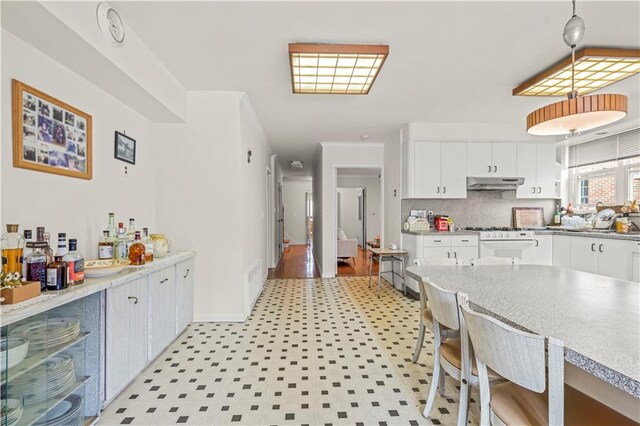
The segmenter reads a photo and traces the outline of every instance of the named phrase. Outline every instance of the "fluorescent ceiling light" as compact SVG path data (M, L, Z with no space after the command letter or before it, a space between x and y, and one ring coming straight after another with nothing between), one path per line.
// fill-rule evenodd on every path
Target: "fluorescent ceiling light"
M379 73L381 68L389 53L389 45L363 45L290 43L289 48L289 53L293 93L322 94L368 94Z
M636 74L640 72L640 49L594 48L584 48L576 51L575 74L575 87L582 96ZM513 96L563 96L571 91L571 55L513 89Z

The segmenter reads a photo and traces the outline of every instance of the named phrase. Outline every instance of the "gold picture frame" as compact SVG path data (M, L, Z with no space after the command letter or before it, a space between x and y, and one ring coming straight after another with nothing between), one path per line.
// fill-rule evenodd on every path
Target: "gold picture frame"
M12 84L13 163L15 167L89 180L92 179L92 116L20 81L13 79Z

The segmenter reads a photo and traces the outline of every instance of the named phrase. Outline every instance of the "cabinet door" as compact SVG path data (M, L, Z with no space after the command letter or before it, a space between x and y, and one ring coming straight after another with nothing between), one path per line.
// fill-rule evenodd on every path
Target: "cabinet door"
M571 268L571 237L562 235L553 235L553 252L552 265L557 267L566 268Z
M177 327L176 331L179 335L193 320L193 304L194 264L193 258L176 265L176 300L179 302L176 304L177 310Z
M441 169L440 162L440 151L441 147L439 142L415 142L414 157L414 198L440 198L442 190L440 180Z
M633 280L633 254L634 246L633 242L621 240L605 239L597 239L596 241L599 256L598 261L598 273L602 275L624 280Z
M111 400L141 372L147 363L147 281L146 277L106 290L106 327L105 331L106 343L106 400Z
M425 258L432 257L445 257L447 258L452 257L451 248L450 246L445 246L441 247L425 247L423 252Z
M551 266L553 263L553 235L536 235L535 238L537 242L533 252L534 252L534 264L539 265L544 265Z
M556 183L555 179L556 175L556 149L554 144L537 144L536 179L536 195L541 198L554 198L556 195Z
M151 274L149 278L149 290L150 294L149 303L149 360L154 359L173 339L176 335L176 286L175 282L176 270L173 265Z
M513 143L492 143L492 171L494 177L517 177L517 144Z
M478 251L478 245L474 246L455 246L451 248L452 255L460 261L461 260L468 264L471 259L479 258Z
M449 142L443 142L441 145L441 160L440 173L441 171L442 198L466 198L467 194L467 179L463 169L467 161L467 143Z
M493 171L492 162L492 143L467 143L467 176L474 177L486 177L491 176Z
M537 153L536 144L521 143L517 145L517 176L524 178L524 184L518 187L516 191L517 198L536 198L536 194L537 190L536 186L536 163Z
M579 237L571 237L571 252L570 256L571 262L571 269L574 269L586 272L594 273L598 273L598 257L597 244L596 239Z

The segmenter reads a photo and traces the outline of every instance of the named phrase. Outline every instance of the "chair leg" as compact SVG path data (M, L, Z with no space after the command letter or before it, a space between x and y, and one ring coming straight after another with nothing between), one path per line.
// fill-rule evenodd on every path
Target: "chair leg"
M445 368L440 367L441 369L440 376L439 374L439 379L438 388L440 396L445 397L446 393L445 392L445 381L446 373L444 369Z
M372 278L372 274L373 258L373 254L371 254L370 258L369 256L370 264L369 279L369 283L368 287L370 290Z
M435 400L437 387L440 380L441 371L439 350L434 353L434 364L433 373L432 377L431 384L425 407L423 412L423 416L428 418L432 409Z
M416 346L413 358L413 363L416 363L418 361L424 341L424 336L426 327L424 323L421 322L419 326L419 332L418 334Z
M458 425L466 426L468 419L468 414L470 394L469 390L469 386L468 381L466 384L460 381L460 401L459 406Z

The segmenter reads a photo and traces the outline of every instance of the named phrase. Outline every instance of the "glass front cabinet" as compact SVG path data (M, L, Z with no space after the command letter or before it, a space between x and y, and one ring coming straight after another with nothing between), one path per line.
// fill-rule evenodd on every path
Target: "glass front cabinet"
M2 324L0 331L0 369L1 375L0 392L1 396L0 425L90 425L99 415L102 395L100 389L101 323L103 291L10 324Z

